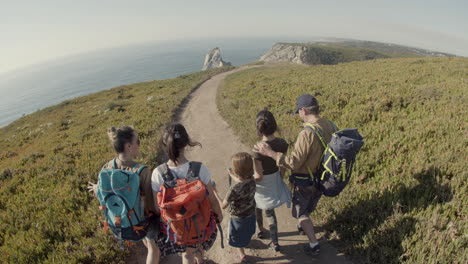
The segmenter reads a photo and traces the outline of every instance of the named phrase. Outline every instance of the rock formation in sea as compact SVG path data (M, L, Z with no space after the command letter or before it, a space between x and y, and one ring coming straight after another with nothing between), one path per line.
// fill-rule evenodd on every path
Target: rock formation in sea
M206 70L210 69L217 68L225 66L231 66L231 64L232 63L223 61L222 57L221 56L221 52L219 48L217 47L209 51L205 58L204 64L202 70Z

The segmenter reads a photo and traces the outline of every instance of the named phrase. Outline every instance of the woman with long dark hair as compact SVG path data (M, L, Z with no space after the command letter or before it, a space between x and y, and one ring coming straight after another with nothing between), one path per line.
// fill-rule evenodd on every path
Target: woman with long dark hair
M181 252L184 264L203 263L203 253L212 246L217 236L216 219L222 222L222 212L211 183L211 174L206 166L198 162L189 161L185 155L187 147L201 146L201 144L191 140L184 126L177 123L166 125L160 143L160 148L168 158L168 161L160 165L154 170L151 178L154 195L161 212L161 235L157 242L162 255L166 255ZM197 193L201 189L207 196L201 198ZM184 218L186 214L192 217ZM209 212L203 211L208 208ZM178 197L182 197L186 195L183 199Z

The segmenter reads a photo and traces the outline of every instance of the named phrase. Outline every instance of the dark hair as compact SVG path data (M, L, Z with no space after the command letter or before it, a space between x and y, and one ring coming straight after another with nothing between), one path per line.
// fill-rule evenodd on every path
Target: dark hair
M256 124L257 132L261 134L266 136L274 134L275 131L276 133L277 128L277 124L275 119L272 113L266 109L264 109L257 114L256 120Z
M197 146L201 146L201 144L197 142L192 142L186 131L185 127L181 124L177 123L173 123L166 126L160 141L160 146L163 151L168 155L169 159L175 162L179 158L180 154L180 150L187 146L193 147L199 145Z
M304 108L307 114L318 115L320 114L320 109L318 105L314 106Z
M130 126L122 126L118 128L113 127L109 128L108 127L107 133L114 149L117 153L121 153L124 152L125 148L125 144L130 143L131 143L135 135L135 130Z
M234 154L231 159L232 167L233 172L241 178L244 179L252 179L253 177L254 171L253 164L253 160L251 155L245 152L239 152L241 153Z

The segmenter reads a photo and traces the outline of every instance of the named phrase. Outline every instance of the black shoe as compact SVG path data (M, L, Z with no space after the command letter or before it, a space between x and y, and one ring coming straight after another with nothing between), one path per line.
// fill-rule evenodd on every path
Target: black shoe
M259 231L257 234L257 238L261 239L265 239L265 232L263 231Z
M297 230L298 228L299 235L305 235L305 233L300 225L297 225Z
M278 243L272 243L270 246L270 248L277 252L280 252L280 247Z
M309 244L306 244L304 247L304 251L306 255L315 256L319 255L320 251L320 244L318 244L312 248L311 248Z

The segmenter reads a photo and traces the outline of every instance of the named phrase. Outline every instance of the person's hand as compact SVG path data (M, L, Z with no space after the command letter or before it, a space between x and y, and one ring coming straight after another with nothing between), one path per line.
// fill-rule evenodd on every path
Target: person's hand
M228 175L233 178L236 179L237 179L237 177L235 173L233 171L231 167L227 168Z
M87 187L89 192L93 194L95 197L97 194L97 184L91 183L93 182L88 182L88 186Z
M255 145L253 151L262 155L272 157L274 152L272 150L270 146L270 145L265 142L260 142Z
M220 223L222 223L223 217L223 215L221 214L219 215L217 215L217 221Z

